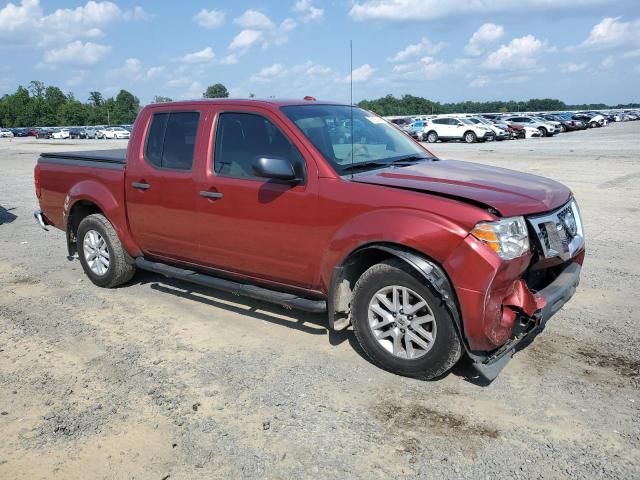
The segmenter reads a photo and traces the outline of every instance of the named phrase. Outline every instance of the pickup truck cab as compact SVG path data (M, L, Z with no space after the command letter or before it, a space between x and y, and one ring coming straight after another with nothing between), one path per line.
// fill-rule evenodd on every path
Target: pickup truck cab
M519 346L533 338L576 291L584 255L584 238L578 205L568 188L551 180L510 170L451 160L442 160L380 117L356 107L312 101L270 101L226 99L156 104L143 108L135 122L127 150L42 154L35 169L35 185L40 207L34 214L43 228L53 226L66 232L69 255L78 255L87 276L99 287L115 287L129 282L137 268L293 308L327 313L329 328L339 330L352 326L359 343L374 363L395 373L422 378L438 378L466 354L484 377L493 379Z

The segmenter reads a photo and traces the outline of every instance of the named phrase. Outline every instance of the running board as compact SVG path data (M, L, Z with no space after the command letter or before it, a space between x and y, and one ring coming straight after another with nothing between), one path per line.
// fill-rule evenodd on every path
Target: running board
M325 300L314 300L301 297L292 294L271 290L256 286L237 282L199 273L194 271L180 268L161 263L148 261L141 257L135 259L135 264L138 268L174 278L230 293L234 295L243 296L280 305L288 309L295 309L315 313L324 313L327 309Z

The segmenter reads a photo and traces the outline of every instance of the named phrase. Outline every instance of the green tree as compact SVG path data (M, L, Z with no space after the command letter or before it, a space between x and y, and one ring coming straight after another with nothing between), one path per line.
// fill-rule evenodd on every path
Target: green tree
M117 124L130 124L134 122L140 108L140 104L139 99L129 92L125 90L121 90L116 97L113 105L113 109L110 113L110 122Z
M29 91L32 97L42 98L44 95L45 89L45 85L43 82L39 81L31 81L28 87L28 91Z
M229 93L227 89L222 83L218 83L213 85L208 86L206 90L203 94L203 98L229 98Z
M89 103L96 107L100 107L102 105L103 101L103 97L100 91L91 91L89 95Z
M173 100L173 99L169 97L161 96L156 95L153 100L152 103L165 103L172 102Z

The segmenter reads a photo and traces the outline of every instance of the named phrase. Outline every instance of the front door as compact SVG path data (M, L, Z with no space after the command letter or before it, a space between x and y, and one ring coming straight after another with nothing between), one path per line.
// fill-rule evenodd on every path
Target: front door
M208 266L266 281L306 287L311 285L317 261L317 169L313 160L306 161L301 153L305 147L292 133L288 126L267 111L248 109L216 112L213 153L201 184L201 196L199 200L200 224L200 249L202 262ZM257 177L251 165L258 157L276 157L291 160L301 181L297 186Z
M143 142L144 146L139 152L129 153L134 157L128 159L125 190L130 228L135 240L146 255L176 260L193 261L197 259L198 233L197 221L198 187L194 174L194 166L199 164L197 142L206 141L201 126L208 107L203 106L185 111L155 111L147 120L146 135Z

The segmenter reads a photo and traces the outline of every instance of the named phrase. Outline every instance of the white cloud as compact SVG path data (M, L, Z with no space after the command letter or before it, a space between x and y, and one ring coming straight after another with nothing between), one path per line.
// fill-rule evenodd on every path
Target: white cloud
M461 66L457 60L451 64L445 63L430 56L426 56L417 61L395 65L391 71L396 74L396 78L401 80L418 79L432 80L440 77Z
M502 38L504 34L504 29L502 26L491 23L485 23L472 35L465 49L466 53L471 56L478 56L482 54L486 46Z
M198 99L202 98L204 90L203 84L198 81L192 81L186 91L182 92L177 95L178 99Z
M236 55L234 54L229 54L222 58L219 63L223 65L231 65L236 64L238 63L238 59Z
M136 81L148 80L160 76L167 69L163 66L156 66L145 69L141 61L137 58L127 58L122 67L109 71L109 76L119 79L124 79Z
M228 48L241 54L245 53L254 46L259 45L264 49L272 45L282 45L288 41L288 35L296 26L296 22L289 17L276 26L267 16L253 9L248 9L242 15L234 20L235 23L243 28L233 39Z
M308 22L319 21L323 19L324 15L324 10L313 5L312 0L297 0L293 7L293 11L300 14L303 22L308 23Z
M252 9L247 9L241 16L234 19L234 23L244 29L266 30L274 28L275 26L271 20L267 16L260 12L256 10Z
M545 43L539 40L532 35L526 35L526 36L514 39L506 45L502 45L495 51L490 54L483 63L482 66L489 70L512 70L531 69L536 67L538 55L545 49Z
M611 0L568 0L561 2L554 0L493 0L489 1L477 0L462 0L445 2L440 0L365 0L358 2L354 2L349 12L350 17L357 21L404 21L408 22L427 21L452 16L513 12L529 12L579 9L588 6L611 2Z
M82 41L78 40L59 48L55 48L45 52L44 62L50 64L71 64L92 65L98 62L111 51L111 46L98 44L90 42L83 43Z
M583 62L578 64L573 62L572 62L562 65L561 66L561 70L565 73L575 73L583 70L588 67L588 63L587 62Z
M372 67L368 64L364 64L359 67L354 69L352 73L354 83L364 82L370 79L376 69ZM345 81L349 82L351 78L351 74L346 76Z
M0 9L0 38L4 44L33 44L39 46L43 46L54 43L68 42L81 38L94 38L103 35L102 28L111 23L119 21L141 20L148 16L140 7L135 7L131 10L123 10L113 2L107 1L88 1L85 5L74 8L58 9L49 14L45 14L38 0L22 0L20 4L9 3Z
M583 42L582 46L599 49L623 46L635 46L640 45L640 18L629 22L620 21L620 17L607 17L593 27L588 38Z
M243 50L248 49L257 43L263 38L264 32L257 30L251 30L249 29L240 31L234 38L229 46L229 50Z
M484 87L490 83L490 78L484 75L481 75L476 77L469 83L469 87L474 88L480 88Z
M211 47L207 47L202 50L186 54L178 58L177 61L184 63L196 64L199 63L209 63L214 59L215 55L214 51Z
M419 43L410 45L396 53L389 61L396 62L402 62L412 58L427 54L428 55L433 55L445 48L446 44L442 42L434 43L424 36Z
M255 75L251 77L250 81L257 82L268 82L282 75L286 72L284 68L280 63L276 63L268 67L263 68Z
M220 10L208 10L204 8L194 16L193 19L197 24L205 28L210 29L214 29L219 27L223 25L225 20L225 13Z

